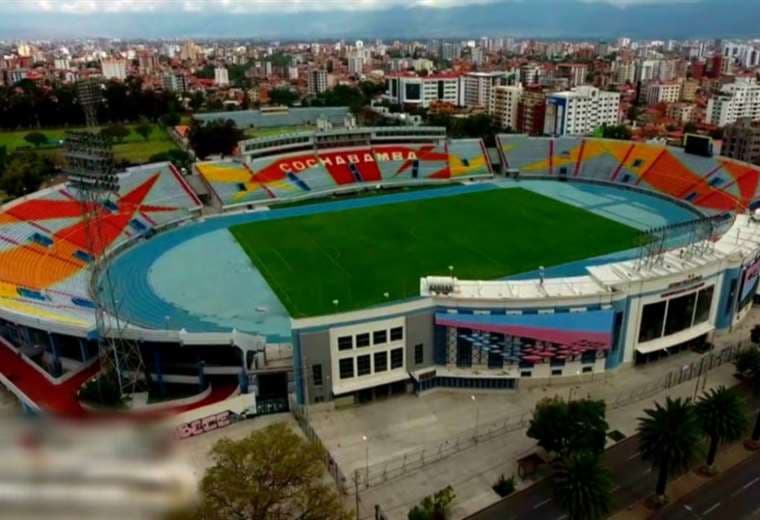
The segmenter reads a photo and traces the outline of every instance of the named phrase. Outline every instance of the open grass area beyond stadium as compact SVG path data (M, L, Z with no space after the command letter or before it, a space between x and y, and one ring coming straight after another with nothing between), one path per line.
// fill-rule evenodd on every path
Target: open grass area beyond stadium
M149 162L151 156L178 148L165 129L158 125L151 125L153 129L147 140L135 131L136 125L124 125L130 132L123 141L114 144L114 153L116 160L125 160L132 164L140 164ZM0 131L0 147L5 147L8 154L19 148L23 148L55 156L60 154L62 143L67 131L77 131L86 130L82 128L73 128L67 129L60 128L56 129L29 129L14 131ZM47 137L48 143L36 148L23 138L32 132L39 132ZM95 130L99 131L102 126Z
M384 204L370 207L258 222L234 226L230 230L292 316L296 318L351 310L419 295L419 278L429 275L448 275L451 265L455 276L464 279L495 279L536 269L539 265L550 266L632 248L638 233L635 229L575 207L523 189L494 189L489 191L408 202Z

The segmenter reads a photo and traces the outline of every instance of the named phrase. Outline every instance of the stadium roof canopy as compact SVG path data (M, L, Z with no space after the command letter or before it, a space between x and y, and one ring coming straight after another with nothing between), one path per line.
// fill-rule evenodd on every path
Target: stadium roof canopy
M342 125L346 117L350 112L348 107L304 107L302 108L284 108L280 110L249 110L195 114L194 119L205 122L221 119L225 120L230 119L234 121L239 128L255 127L259 128L293 126L315 125L319 118L325 119L334 124Z

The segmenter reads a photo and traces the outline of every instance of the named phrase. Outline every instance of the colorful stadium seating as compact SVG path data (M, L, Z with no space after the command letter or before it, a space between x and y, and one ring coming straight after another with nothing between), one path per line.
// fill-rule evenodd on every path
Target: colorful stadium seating
M0 210L0 307L15 312L55 321L84 326L91 321L92 307L88 287L89 274L87 267L94 254L105 250L157 227L187 218L190 211L200 208L200 202L173 166L166 163L137 168L120 175L120 191L114 194L100 207L87 209L96 214L97 237L94 242L86 230L82 217L84 209L74 193L62 184L7 205Z
M760 179L760 168L721 157L708 158L687 154L682 150L655 144L579 137L547 138L534 138L522 135L499 135L498 147L507 168L519 170L521 176L554 176L577 177L640 186L693 204L708 212L742 211L751 206L758 196L758 186Z
M209 162L196 164L196 169L224 206L291 198L310 193L328 192L342 187L360 184L386 184L434 180L444 180L458 177L483 176L492 174L482 141L478 139L452 140L446 144L382 145L363 147L337 148L326 150L297 152L253 159L249 165L234 161Z

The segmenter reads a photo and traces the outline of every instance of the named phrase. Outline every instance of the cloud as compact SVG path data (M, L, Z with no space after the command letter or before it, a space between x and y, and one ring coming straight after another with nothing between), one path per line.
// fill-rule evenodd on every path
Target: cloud
M579 0L584 3L601 3L624 8L629 7L643 5L681 4L698 3L702 0Z
M403 7L410 8L417 7L442 9L466 5L496 3L505 0L38 0L12 1L7 4L0 2L0 10L7 12L55 12L81 14L106 13L162 12L208 13L282 13L312 11L349 11L378 10Z

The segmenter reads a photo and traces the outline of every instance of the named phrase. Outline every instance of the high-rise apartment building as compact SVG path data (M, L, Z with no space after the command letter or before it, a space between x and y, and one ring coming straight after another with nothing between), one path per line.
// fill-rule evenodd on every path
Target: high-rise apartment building
M582 135L589 134L602 125L615 125L619 123L620 96L619 92L612 92L602 91L595 87L587 86L581 86L568 91L555 93L548 96L546 103L546 114L544 132L551 135Z
M737 77L733 83L727 84L722 87L719 95L711 97L708 103L706 111L706 122L718 126L724 126L735 122L741 118L748 118L753 121L760 120L760 87L754 77Z
M123 59L108 58L101 60L101 72L104 78L109 80L114 79L122 81L127 78L127 61Z
M507 129L517 130L519 109L523 91L523 86L519 84L514 86L496 86L493 90L493 116L500 128Z

